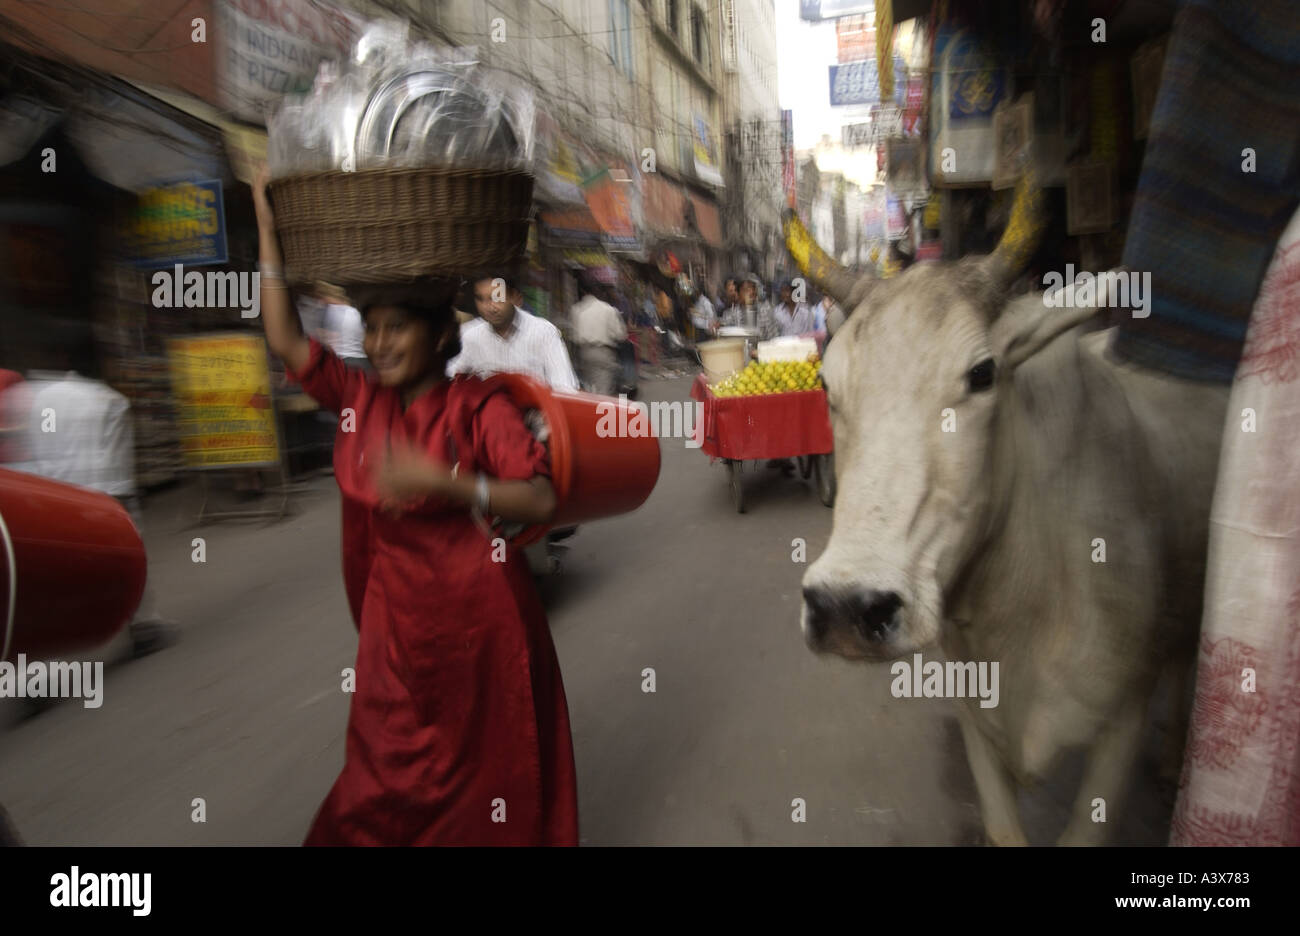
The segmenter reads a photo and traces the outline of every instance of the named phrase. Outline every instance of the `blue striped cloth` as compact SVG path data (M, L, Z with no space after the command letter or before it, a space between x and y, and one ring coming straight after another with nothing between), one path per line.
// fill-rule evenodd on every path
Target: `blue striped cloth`
M1149 318L1121 320L1114 350L1132 362L1189 379L1231 383L1241 351L1253 303L1278 239L1300 200L1300 4L1295 0L1186 0L1178 14L1168 48L1122 260L1130 270L1152 273L1152 299ZM1254 150L1255 172L1242 171L1246 148Z

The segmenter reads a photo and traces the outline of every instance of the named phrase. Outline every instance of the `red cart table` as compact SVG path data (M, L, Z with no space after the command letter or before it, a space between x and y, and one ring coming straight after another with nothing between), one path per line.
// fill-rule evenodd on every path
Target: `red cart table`
M815 472L818 495L827 507L834 504L833 440L825 394L822 389L739 397L717 397L712 392L705 375L701 373L692 385L691 397L703 404L701 450L712 459L720 458L726 463L733 501L738 512L745 512L745 500L740 477L744 461L789 458L797 458L804 478Z

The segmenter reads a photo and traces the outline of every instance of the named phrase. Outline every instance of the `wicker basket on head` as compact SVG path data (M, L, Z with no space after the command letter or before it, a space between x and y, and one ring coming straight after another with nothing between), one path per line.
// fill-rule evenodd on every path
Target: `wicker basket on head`
M288 277L297 282L320 279L348 283L386 283L427 276L458 276L469 270L500 268L518 260L525 250L532 207L533 177L524 171L422 168L383 168L351 172L327 171L288 177L270 183L270 192Z

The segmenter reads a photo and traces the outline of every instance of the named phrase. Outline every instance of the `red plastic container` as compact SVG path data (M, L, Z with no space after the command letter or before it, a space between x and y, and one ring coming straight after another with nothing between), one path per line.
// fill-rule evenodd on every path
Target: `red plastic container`
M522 374L502 374L495 378L505 384L517 407L540 410L550 428L549 447L553 480L558 502L555 517L549 525L529 527L513 540L516 545L526 545L539 539L549 529L631 512L646 502L657 481L661 462L659 440L653 436L636 437L600 436L596 429L610 406L618 419L617 408L628 408L627 401L588 393L556 391Z
M129 621L139 605L146 581L147 561L143 543L127 511L111 496L24 473L0 469L0 630L0 654L13 661L19 652L31 657L50 657L105 643ZM12 627L8 616L13 607Z

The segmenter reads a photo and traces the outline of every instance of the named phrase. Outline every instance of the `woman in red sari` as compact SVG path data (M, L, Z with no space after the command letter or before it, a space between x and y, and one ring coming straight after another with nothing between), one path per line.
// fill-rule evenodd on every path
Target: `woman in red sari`
M358 302L365 320L365 349L376 375L347 367L325 347L304 337L283 279L282 260L263 174L254 187L260 234L261 310L269 347L322 406L341 415L334 453L335 475L344 500L344 577L359 631L355 689L347 728L345 765L306 836L308 845L376 844L577 845L576 781L566 701L548 624L526 566L517 554L494 548L470 510L523 523L546 522L556 505L545 450L531 435L507 394L476 378L445 378L445 364L458 351L458 328L448 284L434 281L369 291Z

